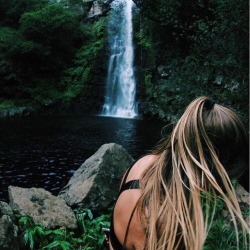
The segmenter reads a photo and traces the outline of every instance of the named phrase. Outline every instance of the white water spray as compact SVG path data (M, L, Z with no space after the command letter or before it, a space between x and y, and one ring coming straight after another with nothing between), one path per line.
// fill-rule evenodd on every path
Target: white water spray
M136 90L136 86L133 67L134 53L132 38L133 33L132 16L133 0L114 0L111 5L111 10L108 30L109 34L110 50L110 56L109 60L107 81L106 86L107 86L104 106L103 107L102 115L109 116L129 118L134 118L137 114L135 99Z

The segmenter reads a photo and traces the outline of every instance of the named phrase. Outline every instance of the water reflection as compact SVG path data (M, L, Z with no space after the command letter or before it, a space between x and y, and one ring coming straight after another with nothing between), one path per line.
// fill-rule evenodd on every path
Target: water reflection
M163 125L158 122L154 122L130 119L92 116L60 116L56 117L31 117L23 119L0 120L0 200L7 200L7 187L11 185L23 187L42 187L56 194L65 186L72 175L88 157L95 153L98 148L105 143L115 142L121 145L135 158L137 158L151 148L160 138L160 131Z

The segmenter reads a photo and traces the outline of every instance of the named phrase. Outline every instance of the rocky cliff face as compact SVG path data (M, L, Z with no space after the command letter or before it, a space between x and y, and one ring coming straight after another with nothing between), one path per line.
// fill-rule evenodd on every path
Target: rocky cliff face
M109 5L111 4L113 0L89 0L84 3L87 4L89 8L88 7L87 19L94 19L99 17L103 15L106 15L109 9Z

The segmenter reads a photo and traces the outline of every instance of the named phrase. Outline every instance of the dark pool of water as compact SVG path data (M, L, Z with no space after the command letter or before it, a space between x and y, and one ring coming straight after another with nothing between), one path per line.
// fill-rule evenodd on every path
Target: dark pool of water
M58 116L54 117L31 117L6 120L0 120L0 200L8 201L8 195L7 190L9 185L24 187L42 187L56 195L67 183L73 174L87 158L96 152L102 144L114 142L120 144L129 152L132 157L137 158L144 154L154 146L161 139L161 129L164 124L154 121L147 121L132 119L124 119L96 116Z

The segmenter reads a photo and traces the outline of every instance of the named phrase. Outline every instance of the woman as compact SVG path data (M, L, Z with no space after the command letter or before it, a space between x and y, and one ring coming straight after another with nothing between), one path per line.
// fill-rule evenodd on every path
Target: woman
M223 202L230 215L237 234L241 229L244 235L247 235L248 227L244 220L231 182L232 178L239 178L248 166L248 145L247 134L242 123L234 112L218 104L206 97L201 97L194 100L186 109L184 113L175 126L169 138L162 141L152 153L138 160L127 172L123 179L119 196L115 206L112 220L109 246L111 250L127 249L144 250L171 250L178 249L199 250L203 248L214 215L218 196ZM207 205L204 207L204 200Z

